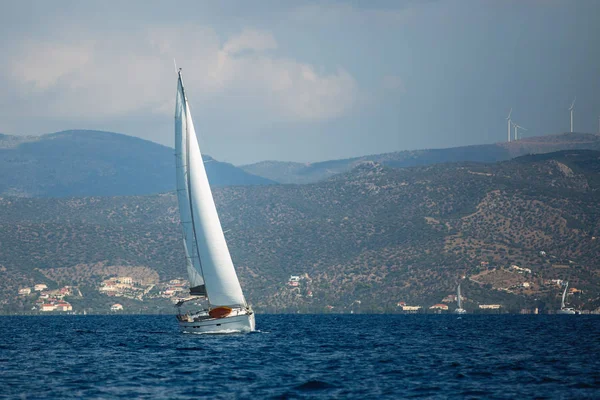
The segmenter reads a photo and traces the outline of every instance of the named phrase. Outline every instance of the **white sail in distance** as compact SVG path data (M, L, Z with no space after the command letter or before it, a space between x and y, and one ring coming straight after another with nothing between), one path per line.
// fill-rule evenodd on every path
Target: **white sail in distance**
M180 213L188 257L188 270L190 277L192 287L198 283L199 278L203 279L210 304L214 306L245 306L246 302L227 246L206 173L183 85L181 74L179 72L175 118L176 158L181 161L181 168L177 167L177 189Z
M459 283L457 290L457 295L458 309L461 309L462 307L461 294L460 285Z
M566 307L565 302L567 291L568 286L568 282L566 282L565 288L562 296L561 307L561 308L565 308Z

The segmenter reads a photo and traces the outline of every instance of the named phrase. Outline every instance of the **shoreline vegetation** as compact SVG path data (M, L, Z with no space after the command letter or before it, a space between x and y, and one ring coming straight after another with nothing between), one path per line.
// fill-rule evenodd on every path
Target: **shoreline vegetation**
M361 161L352 169L311 184L286 184L215 187L213 191L230 251L246 296L258 313L374 313L428 310L451 313L456 306L456 286L461 283L464 309L479 312L480 306L499 307L485 312L549 313L559 309L563 288L568 280L567 306L589 313L600 308L600 152L592 150L566 150L552 153L529 155L495 163L461 162L395 168L392 162ZM98 313L123 308L120 312L171 313L172 297L189 286L160 286L185 275L186 268L174 192L141 196L36 198L0 197L0 313L27 313L35 309ZM577 146L577 141L569 142L569 134L542 138L549 143L556 139L565 146ZM37 284L48 286L43 302L33 293Z

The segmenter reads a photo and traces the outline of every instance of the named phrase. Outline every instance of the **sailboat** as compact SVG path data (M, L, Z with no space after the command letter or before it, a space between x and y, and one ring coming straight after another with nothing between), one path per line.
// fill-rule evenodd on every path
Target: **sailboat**
M190 296L177 303L178 311L177 318L182 331L188 333L213 333L246 332L255 331L255 316L251 307L246 301L234 267L215 205L195 131L182 79L181 69L178 69L178 76L175 115L175 146L177 193L188 276L190 284ZM190 312L182 313L183 305L190 306Z
M561 304L561 309L557 311L557 314L567 314L571 315L576 314L576 312L573 308L569 307L566 307L565 303L568 286L568 282L566 282L565 288L563 292Z
M465 314L466 312L466 310L462 308L462 299L461 294L460 285L459 283L457 290L457 299L458 307L454 312L457 314Z

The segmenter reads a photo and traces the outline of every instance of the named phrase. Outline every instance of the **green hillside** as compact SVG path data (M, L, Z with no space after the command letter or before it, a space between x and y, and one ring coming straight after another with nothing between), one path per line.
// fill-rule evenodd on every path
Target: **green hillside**
M369 161L350 171L315 184L223 187L214 192L228 242L247 297L259 311L323 311L327 305L346 312L352 304L359 304L363 311L393 311L399 301L427 306L440 302L443 297L454 292L458 282L466 275L464 288L468 308L487 302L501 302L510 309L536 306L555 310L560 290L546 281L553 279L570 280L570 286L584 290L570 300L579 307L592 310L600 305L600 152L580 150L528 156L494 164L461 163L394 169ZM28 199L8 197L0 198L0 294L6 307L13 302L18 288L36 283L90 285L99 283L90 271L101 266L143 266L157 272L162 280L185 275L176 199L172 193L152 196L52 199ZM513 264L533 271L527 278L506 270ZM302 276L299 287L291 287L286 283L290 275ZM512 287L525 281L531 284L531 288Z

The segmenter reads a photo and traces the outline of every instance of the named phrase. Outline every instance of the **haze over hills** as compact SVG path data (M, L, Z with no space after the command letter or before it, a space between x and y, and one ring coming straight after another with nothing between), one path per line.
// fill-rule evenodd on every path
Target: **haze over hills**
M174 153L173 149L152 142L129 136L110 132L78 130L61 132L37 136L20 136L0 135L0 194L24 197L114 196L119 195L144 195L175 190ZM212 185L216 186L229 185L250 185L275 183L267 179L250 174L230 164L217 161L205 155L206 170Z
M31 197L108 196L142 195L167 192L175 189L173 149L148 141L116 133L78 130L61 132L39 136L22 136L0 135L0 195ZM496 162L531 153L542 153L571 149L600 149L600 135L576 133L528 138L514 142L440 149L404 151L346 159L326 161L312 164L267 161L239 167L215 160L209 156L204 155L208 175L212 186L249 185L260 185L277 183L307 183L316 182L349 170L365 161L374 161L390 167L404 167L461 161Z
M492 164L465 162L394 169L369 161L347 172L313 184L219 187L214 192L229 246L247 297L259 311L323 311L327 305L342 311L358 300L365 311L393 311L398 301L428 306L439 302L442 297L455 292L456 284L466 275L463 287L469 309L494 301L512 309L537 306L547 309L556 309L561 288L547 282L552 279L563 279L584 292L570 297L569 302L590 310L600 306L600 152L580 150L530 156ZM91 288L99 277L92 272L118 266L144 268L167 279L186 275L175 195L171 193L151 196L55 199L0 198L0 292L4 309L11 309L18 288L42 281L51 285L70 284ZM304 277L298 289L286 284L290 274ZM513 265L533 271L524 276L508 269Z
M407 151L403 151L313 163L302 163L271 161L267 161L241 166L247 172L268 178L281 183L309 183L318 181L349 170L364 161L373 161L392 167L406 167L451 162L473 161L478 162L494 162L508 160L522 155L544 153L573 149L581 149L600 150L600 135L585 133L565 133L563 134L534 137L529 137L507 143L485 144L442 149L431 149Z

